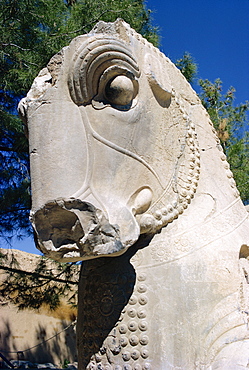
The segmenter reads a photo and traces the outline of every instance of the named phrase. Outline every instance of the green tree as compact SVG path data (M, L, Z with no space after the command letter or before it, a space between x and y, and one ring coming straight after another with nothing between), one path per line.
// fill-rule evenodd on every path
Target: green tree
M60 306L62 301L73 308L77 306L77 288L79 277L80 265L73 263L59 263L37 255L30 271L22 268L23 262L15 251L11 250L0 250L0 269L1 273L0 296L0 304L10 303L15 305L21 310L26 308L37 309L45 307L53 311Z
M197 82L201 90L199 95L205 108L206 108L214 125L232 171L239 191L242 199L245 204L249 204L249 133L249 123L248 119L249 101L235 106L235 90L232 86L224 95L222 92L222 82L219 78L213 82L201 79ZM177 67L179 68L187 80L192 84L196 77L197 69L196 64L189 53L185 53L183 57L176 62Z
M175 64L180 69L182 73L190 84L193 84L197 74L198 68L196 63L190 53L186 52L185 52L182 58L178 59Z
M200 99L207 110L213 123L229 163L242 199L245 203L249 203L249 140L248 129L249 125L247 113L249 109L249 102L242 103L238 105L234 105L235 95L235 90L232 86L225 94L222 94L222 83L220 79L216 79L213 83L208 80L199 80L199 84L201 88Z
M0 236L10 237L14 234L31 233L28 217L30 206L30 184L29 177L28 144L24 134L21 121L16 115L16 109L18 101L25 96L38 72L44 67L52 56L69 43L72 38L80 34L89 32L98 20L113 21L120 16L136 30L157 46L158 40L158 33L156 28L151 26L151 17L142 0L104 0L100 2L96 0L73 0L69 1L57 0L1 0L0 5L0 30L1 34L0 53L0 131L1 138L0 147L1 164L0 173Z

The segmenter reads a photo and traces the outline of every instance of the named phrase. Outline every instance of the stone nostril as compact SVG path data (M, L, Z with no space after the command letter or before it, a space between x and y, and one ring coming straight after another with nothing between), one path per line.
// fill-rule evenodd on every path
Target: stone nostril
M59 198L55 200L50 201L31 215L31 221L35 230L37 239L37 246L44 254L53 259L64 262L76 261L93 258L100 256L115 254L120 254L124 252L125 247L120 240L120 233L119 228L115 225L110 224L101 211L88 202L81 201L80 199L69 199Z
M62 204L58 204L57 202L49 202L41 209L36 212L32 217L32 222L37 233L38 239L43 242L52 241L54 246L55 250L59 248L63 245L71 244L75 243L84 236L84 232L81 226L77 217L74 213L69 211L64 208Z

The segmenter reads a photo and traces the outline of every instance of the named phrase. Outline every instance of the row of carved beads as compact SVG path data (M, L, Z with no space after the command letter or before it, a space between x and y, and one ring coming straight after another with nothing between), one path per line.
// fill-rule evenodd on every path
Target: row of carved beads
M133 334L128 337L126 336L121 336L120 342L122 347L128 346L127 345L129 342L131 346L137 346L139 343L144 346L145 345L147 345L149 341L149 339L147 335L137 335ZM136 324L135 324L136 326L138 325ZM131 331L133 330L131 329L130 329ZM135 330L137 330L136 328Z
M121 322L118 327L121 335L122 345L124 348L129 344L133 347L138 345L145 346L148 344L149 340L148 336L144 334L148 328L148 324L145 320L146 316L146 306L148 302L148 298L145 293L147 292L146 277L146 273L139 273L137 277L137 283L133 295L132 295L126 308L123 313L124 322ZM144 358L148 357L148 351L144 348L141 353L141 356Z
M146 279L146 274L141 272L137 275L137 283L135 287L134 292L130 298L129 302L121 317L121 321L118 327L119 332L121 335L120 342L125 351L122 354L122 360L129 363L130 369L139 369L139 366L144 369L149 369L149 364L141 365L141 361L147 359L149 355L148 349L146 347L149 341L149 337L145 333L148 328L148 324L145 320L146 316L146 306L148 302L148 299L146 295L147 290ZM139 360L139 365L137 362Z
M146 311L145 309L148 302L148 298L145 294L147 291L147 286L145 283L146 277L145 273L139 273L137 277L137 284L127 306L122 312L118 322L106 338L98 353L93 356L87 368L88 369L145 369L150 369L149 363L145 362L149 355L148 351L146 347L149 341L149 337L145 333L148 328L148 323L144 320L146 317ZM117 365L121 363L124 365Z
M142 364L136 364L132 365L128 364L120 365L114 365L108 364L104 365L100 364L97 365L93 364L89 364L87 368L87 370L150 370L152 369L150 364L149 363L146 363Z
M239 197L239 192L236 186L235 180L234 180L232 171L230 170L230 166L227 160L226 156L222 150L222 148L220 152L220 157L222 161L224 169L225 169L228 180L230 185L233 190L234 194L235 197Z
M179 178L178 174L175 174L175 186L177 197L170 203L166 207L160 208L152 214L144 214L140 220L140 224L141 232L156 232L157 230L171 222L184 212L190 203L196 191L200 174L200 155L199 146L195 129L195 125L191 120L188 114L183 107L183 103L173 90L172 95L175 99L176 105L181 112L182 117L185 122L186 134L183 145L186 148L184 152L187 158L186 169L184 170L185 174Z

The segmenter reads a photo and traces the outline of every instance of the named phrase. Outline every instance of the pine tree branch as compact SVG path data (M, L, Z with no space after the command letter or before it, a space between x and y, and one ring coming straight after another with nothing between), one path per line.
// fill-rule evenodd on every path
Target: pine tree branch
M0 208L0 214L6 214L15 212L20 211L28 211L31 209L28 207L21 207L17 208L12 208L9 210L1 210Z
M29 68L28 64L32 65L36 67L38 67L40 66L36 63L35 63L28 61L20 60L17 62L22 62L25 67ZM3 55L9 57L11 59L13 56L11 54L3 52Z
M6 266L0 266L0 270L5 270L10 272L19 273L31 276L36 276L34 277L46 279L50 281L54 281L62 283L66 283L76 285L78 284L78 282L67 280L55 277L48 276L34 272L25 271L20 269L13 268Z
M66 36L70 34L73 34L84 31L84 32L88 32L87 29L89 27L95 24L99 21L101 17L102 17L107 13L116 13L114 14L120 13L124 11L128 11L126 10L132 6L130 5L127 7L122 9L114 10L109 9L104 11L98 15L95 19L93 19L88 23L80 28L80 29L72 31L67 32L67 33L57 35L59 34L55 33L57 34L50 34L50 36L55 37L59 37Z
M23 51L29 51L32 49L28 49L20 47L20 46L13 43L1 43L2 46L13 46Z
M12 152L15 151L13 148L9 147L0 146L0 151L8 152Z

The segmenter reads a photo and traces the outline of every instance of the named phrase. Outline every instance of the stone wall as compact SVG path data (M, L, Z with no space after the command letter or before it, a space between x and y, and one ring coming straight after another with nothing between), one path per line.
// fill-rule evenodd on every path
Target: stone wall
M76 338L75 329L76 309L72 309L65 301L57 310L52 311L45 307L38 310L24 309L26 310L20 310L10 302L1 296L0 321L0 352L9 360L15 360L19 359L42 363L51 362L59 366L63 365L65 360L72 362L76 361ZM39 256L16 250L12 250L14 256L21 264L20 268L25 271L32 271L37 263ZM0 269L0 278L2 282L6 275L5 271ZM7 250L1 250L2 253L7 253Z

